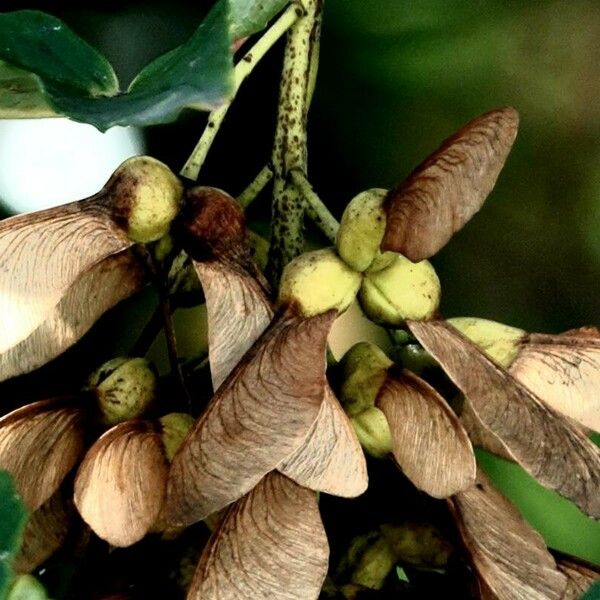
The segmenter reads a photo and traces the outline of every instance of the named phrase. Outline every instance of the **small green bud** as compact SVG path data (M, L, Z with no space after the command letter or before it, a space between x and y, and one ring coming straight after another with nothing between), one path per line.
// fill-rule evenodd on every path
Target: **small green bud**
M432 317L438 307L441 294L440 282L431 264L425 260L415 264L401 255L396 255L394 262L382 270L366 273L359 294L359 299L367 316L375 322L390 326L400 326L407 320L425 320Z
M195 421L193 417L186 413L169 413L159 419L162 428L161 439L165 448L166 457L171 462L175 454L191 428Z
M490 320L466 317L447 319L447 321L478 346L500 365L508 368L516 358L520 347L519 343L526 334L524 330L502 324Z
M338 256L332 247L303 254L289 263L284 270L281 282L279 297L280 302L286 304L296 303L300 308L304 316L309 317L324 313L334 308L339 312L344 312L353 301L360 286L361 280L361 275L348 267Z
M383 458L392 452L392 437L388 422L383 412L378 407L372 407L367 409L350 419L357 437L363 448L369 455L375 458Z
M361 342L354 345L343 357L341 363L343 375L343 381L340 391L340 398L345 410L350 417L356 416L375 405L375 401L380 389L387 377L387 370L394 364L378 346L369 342Z
M394 553L385 538L382 536L376 539L364 552L351 576L352 583L360 585L367 588L377 590L382 588L385 580L397 561Z
M446 568L453 550L451 544L443 538L439 530L429 523L408 522L401 525L391 524L383 524L380 528L382 534L392 549L398 561L421 567Z
M142 358L115 358L104 364L91 375L88 381L90 387L94 393L100 410L102 421L106 426L111 426L127 420L138 418L146 411L154 399L157 384L155 371L147 360Z
M147 243L159 240L169 231L170 225L179 211L183 190L182 184L173 172L162 162L147 156L137 156L129 159L120 165L106 185L104 190L106 194L115 218L124 222L129 238L136 243Z
M357 271L362 272L369 268L378 254L385 230L386 224L386 215L383 205L387 190L374 188L363 192L354 197L347 206L342 217L336 243L337 250L341 258L350 266Z

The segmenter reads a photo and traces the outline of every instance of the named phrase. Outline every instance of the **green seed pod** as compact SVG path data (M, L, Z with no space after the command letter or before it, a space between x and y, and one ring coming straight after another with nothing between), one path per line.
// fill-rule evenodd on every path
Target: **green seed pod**
M374 344L367 342L360 342L351 348L343 358L341 362L343 382L340 389L340 399L345 410L350 418L360 443L368 454L379 459L392 451L392 441L391 434L387 420L382 411L374 405L379 392L387 377L388 370L393 364L384 352Z
M379 347L369 342L360 342L351 347L341 360L343 379L340 391L340 398L345 410L351 418L374 406L377 395L387 376L387 370L394 364Z
M142 358L115 358L104 364L91 375L88 381L90 387L95 395L101 415L102 422L107 426L111 426L127 420L138 418L146 411L154 399L157 384L155 371L147 360Z
M167 458L171 461L182 442L193 425L195 421L193 417L186 413L169 413L159 419L162 428L161 435L161 439L164 445Z
M284 270L279 291L279 302L283 304L297 304L304 316L310 317L335 309L340 313L346 310L354 300L361 283L361 276L345 264L338 256L332 247L303 254L289 263Z
M386 224L386 215L382 204L388 191L381 189L375 188L363 192L354 197L347 206L342 217L336 241L336 248L341 258L350 266L357 271L362 272L369 268L378 254L385 230Z
M502 366L508 368L516 358L520 347L519 343L526 334L526 331L489 320L469 317L459 317L446 320L453 326L483 350L494 360Z
M384 269L366 274L359 292L359 299L367 316L375 322L390 326L397 327L403 324L405 320L426 320L433 316L438 307L441 294L440 282L431 264L425 260L415 264L403 256L397 254L395 260Z
M388 422L383 412L378 408L373 406L367 409L358 415L350 418L352 424L358 439L365 451L371 456L375 458L383 458L393 451L392 438Z
M27 574L18 576L8 594L5 600L49 600L45 589L37 579L31 575Z
M130 239L137 243L147 243L159 240L169 231L170 225L179 210L183 189L182 184L173 172L162 162L147 156L138 156L129 159L120 165L106 185L103 191L107 196L107 201L115 219L122 222Z

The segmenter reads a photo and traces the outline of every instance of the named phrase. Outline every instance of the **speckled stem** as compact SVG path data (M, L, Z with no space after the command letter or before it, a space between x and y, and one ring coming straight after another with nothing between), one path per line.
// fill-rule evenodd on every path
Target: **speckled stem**
M280 37L287 31L303 12L298 3L292 3L273 24L257 42L242 58L235 66L235 85L233 95L229 103L210 113L206 127L201 137L192 153L181 170L180 175L194 181L198 178L199 172L217 133L238 90L242 83L260 60Z
M255 178L237 198L237 200L243 209L247 208L261 192L273 176L273 171L270 165L266 165Z
M275 176L271 228L271 243L267 268L267 275L274 289L277 289L280 276L286 264L301 253L304 247L303 223L305 208L305 200L290 178L291 171L296 169L306 174L307 157L306 140L306 127L309 97L316 70L315 65L311 66L311 56L315 57L313 49L319 34L322 0L305 0L306 14L300 18L288 32L280 90L279 108L272 162Z

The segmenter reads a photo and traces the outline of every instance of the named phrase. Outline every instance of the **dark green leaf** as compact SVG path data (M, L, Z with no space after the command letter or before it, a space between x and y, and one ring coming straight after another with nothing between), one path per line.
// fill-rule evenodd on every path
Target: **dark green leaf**
M600 600L600 581L593 584L588 590L581 598L580 600Z
M253 34L265 28L268 23L290 0L229 0L230 7L231 39L237 40Z
M27 518L27 513L16 491L9 474L4 471L0 471L0 598L4 598L7 591L12 581L12 572L11 565L14 555L19 548L21 537Z
M233 68L229 27L229 8L227 0L220 0L186 43L153 61L140 72L126 93L119 93L117 81L111 66L103 57L54 17L35 11L19 11L0 15L0 39L10 40L9 44L0 46L0 59L17 68L3 77L0 69L0 85L4 80L12 82L3 86L4 91L0 94L0 117L14 117L49 116L41 113L54 111L75 120L90 123L103 131L115 125L149 125L174 121L184 107L208 111L230 98L233 87Z

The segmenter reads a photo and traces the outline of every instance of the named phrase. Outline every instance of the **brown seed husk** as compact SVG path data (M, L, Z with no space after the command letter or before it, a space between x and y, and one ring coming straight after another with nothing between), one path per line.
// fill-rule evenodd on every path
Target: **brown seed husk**
M600 519L600 449L579 430L542 402L527 388L491 359L452 326L442 321L408 322L410 329L427 351L437 360L449 376L465 395L482 424L499 438L517 462L541 484L571 500L592 517Z
M483 597L498 600L562 600L567 584L566 576L558 570L554 559L548 551L542 538L521 516L515 507L506 500L492 485L482 472L478 472L476 484L469 489L456 495L449 503L454 515L464 544L470 555L473 566L481 583Z
M445 401L431 386L417 376L406 370L401 371L392 369L380 390L375 405L383 411L388 421L393 441L393 455L405 474L416 487L437 498L445 498L471 486L475 480L476 466L472 445L458 418Z
M84 411L76 406L73 402L53 400L45 400L30 404L14 411L0 419L0 469L8 471L14 479L15 485L29 511L35 511L45 503L58 489L63 480L75 465L84 451L85 419Z
M278 469L282 473L299 484L310 489L344 497L354 497L363 493L368 485L368 474L364 455L351 423L329 386L326 386L324 399L318 416L306 440Z
M447 140L431 155L413 171L405 181L389 192L385 202L387 217L386 229L381 246L381 250L399 252L415 263L426 259L437 253L479 210L494 186L516 136L518 125L518 113L512 108L508 107L491 111L474 119Z
M75 480L74 493L75 505L86 522L99 537L118 547L126 547L142 539L155 522L163 505L168 469L168 463L160 435L150 423L143 421L130 421L115 426L100 437L90 449L80 467Z
M197 600L209 598L226 598L230 600L246 600L254 598L276 598L280 600L317 600L327 571L329 549L314 493L298 485L274 471L268 475L249 493L230 507L225 517L205 548L187 596L187 600Z
M172 525L187 525L204 518L241 497L254 487L263 477L286 459L303 443L319 413L325 390L325 352L327 335L336 315L334 311L311 318L299 317L292 308L277 316L272 325L256 343L216 393L211 402L174 457L170 473L165 516Z

